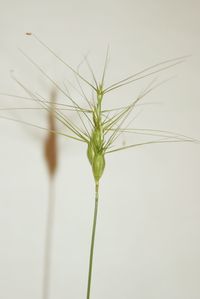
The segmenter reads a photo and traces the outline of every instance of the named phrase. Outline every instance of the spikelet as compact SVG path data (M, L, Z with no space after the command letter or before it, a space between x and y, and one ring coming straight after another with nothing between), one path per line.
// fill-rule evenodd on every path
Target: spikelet
M101 153L97 153L99 154L96 154L93 161L92 168L93 174L96 182L98 183L100 179L103 174L105 166L105 158L103 154Z

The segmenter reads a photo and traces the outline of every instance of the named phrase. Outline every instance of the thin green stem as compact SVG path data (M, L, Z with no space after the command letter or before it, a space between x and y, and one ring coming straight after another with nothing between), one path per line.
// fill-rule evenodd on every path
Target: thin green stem
M99 190L99 184L100 183L96 182L95 189L95 205L94 212L93 223L92 232L91 245L90 250L89 267L88 277L87 292L87 299L90 299L91 281L92 275L93 262L94 248L95 237L96 229L97 218L98 210Z

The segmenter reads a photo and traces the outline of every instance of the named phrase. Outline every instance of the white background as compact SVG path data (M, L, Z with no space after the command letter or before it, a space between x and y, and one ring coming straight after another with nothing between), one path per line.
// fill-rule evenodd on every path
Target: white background
M67 0L49 1L1 1L0 24L0 91L16 94L24 94L10 76L9 70L15 70L15 74L34 91L42 91L48 99L49 86L40 73L33 68L21 54L17 48L21 48L60 80L65 80L65 68L43 49L34 39L26 37L23 33L30 31L35 33L71 65L76 66L88 51L96 73L100 75L107 45L110 45L110 60L107 80L111 83L150 65L166 59L184 55L192 55L185 63L159 75L163 79L176 76L150 95L146 102L159 102L159 105L144 106L136 121L135 127L171 130L200 139L200 93L199 89L200 67L200 1L172 0L76 1ZM105 173L101 181L100 196L100 206L97 230L92 290L91 299L200 299L200 233L200 189L199 185L200 169L200 145L188 143L176 144L152 145L108 155ZM48 190L48 175L43 156L43 140L46 135L38 130L5 120L0 120L0 299L41 299L44 233ZM90 239L94 199L94 186L90 167L86 157L86 148L82 144L59 138L59 168L56 180L56 202L51 289L51 299L85 299ZM112 102L119 106L134 97L139 89L146 86L150 81L146 80L138 85L133 85L111 95ZM2 115L28 120L33 123L46 122L45 114L24 111L20 114L1 112ZM0 96L0 107L13 107L21 103L8 97Z

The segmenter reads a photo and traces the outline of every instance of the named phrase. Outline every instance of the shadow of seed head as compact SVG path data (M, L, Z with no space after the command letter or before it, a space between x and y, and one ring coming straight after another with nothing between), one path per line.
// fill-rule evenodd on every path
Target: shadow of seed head
M46 139L45 144L44 150L45 154L45 158L46 160L49 173L49 174L52 178L55 174L57 166L57 138L55 133L54 133L56 130L56 122L55 111L56 91L54 90L52 90L51 95L51 101L50 108L48 112L48 122L49 132Z

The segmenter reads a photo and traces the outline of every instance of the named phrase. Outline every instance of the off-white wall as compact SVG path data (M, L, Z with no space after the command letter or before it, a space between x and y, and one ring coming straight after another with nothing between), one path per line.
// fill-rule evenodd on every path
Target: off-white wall
M27 31L34 32L72 65L77 65L84 54L90 51L91 60L97 73L102 65L106 48L109 42L111 48L108 81L112 82L152 64L166 59L188 54L192 55L185 64L176 67L159 76L164 79L175 75L175 78L155 91L145 102L160 102L162 105L144 106L136 121L137 127L147 127L171 130L195 137L200 139L200 93L199 89L200 67L200 6L199 1L162 0L118 1L63 1L1 1L0 20L0 91L20 94L20 90L10 78L9 70L14 69L16 75L34 91L41 90L44 94L49 88L42 77L25 59L18 50L18 46L57 76L61 83L65 78L65 69L32 39L23 35ZM92 299L200 299L200 237L199 233L200 221L200 191L199 187L200 167L200 146L195 144L169 144L148 146L121 152L108 156L105 174L102 180L100 194L100 208L98 221L92 291ZM47 200L47 174L42 152L42 139L45 135L31 128L4 120L0 120L1 147L0 152L0 299L41 299L42 263L45 216ZM60 138L60 149L59 172L57 176L56 226L54 232L53 261L51 299L80 299L85 298L94 191L91 171L86 158L84 146ZM133 97L140 88L145 87L149 80L139 85L128 87L112 95L111 101L118 106L122 105ZM20 117L35 123L46 121L41 113L33 112L10 115L13 117ZM15 101L1 96L0 106L15 105Z

